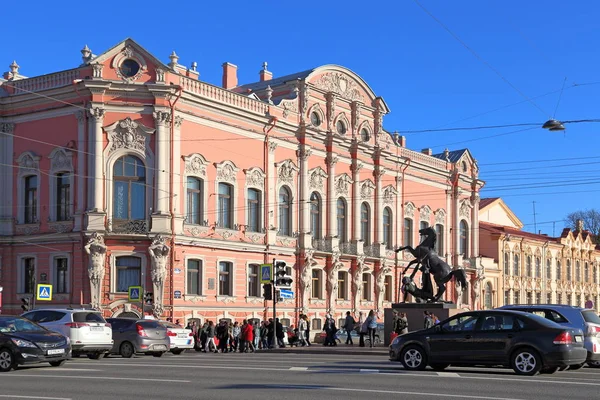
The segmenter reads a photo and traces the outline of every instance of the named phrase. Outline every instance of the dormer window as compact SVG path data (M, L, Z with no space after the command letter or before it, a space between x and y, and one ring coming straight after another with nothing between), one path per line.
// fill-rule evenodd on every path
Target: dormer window
M336 129L338 133L338 134L343 135L346 133L346 127L343 121L339 120L341 121L337 121L336 125Z
M367 142L370 140L370 136L368 130L365 128L363 128L360 133L360 135L361 141L366 142Z
M313 126L317 127L321 125L321 119L318 113L316 112L312 112L310 117L311 123Z
M121 64L119 68L119 69L121 73L124 77L129 78L133 77L139 72L140 68L140 64L136 61L132 59L125 59Z
M463 172L467 172L468 166L467 168L467 164L464 160L461 165L462 169Z

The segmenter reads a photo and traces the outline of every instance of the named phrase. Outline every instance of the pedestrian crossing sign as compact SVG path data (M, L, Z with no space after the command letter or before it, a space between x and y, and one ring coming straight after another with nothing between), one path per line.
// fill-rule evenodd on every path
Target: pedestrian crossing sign
M260 276L261 280L261 284L266 284L270 283L273 279L272 274L272 264L262 264L260 270L261 274Z
M141 302L142 300L142 294L143 288L140 286L129 286L128 289L128 301L131 302Z
M51 301L52 299L52 285L50 284L39 284L37 285L36 296L36 300L41 301Z

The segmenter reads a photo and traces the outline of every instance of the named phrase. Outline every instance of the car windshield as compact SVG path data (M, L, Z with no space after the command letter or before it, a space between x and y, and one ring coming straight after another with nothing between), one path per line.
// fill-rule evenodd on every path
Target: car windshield
M0 332L5 333L28 332L47 332L46 329L26 319L22 318L0 318Z
M600 325L600 317L592 310L582 310L582 315L585 321L589 323L592 323Z

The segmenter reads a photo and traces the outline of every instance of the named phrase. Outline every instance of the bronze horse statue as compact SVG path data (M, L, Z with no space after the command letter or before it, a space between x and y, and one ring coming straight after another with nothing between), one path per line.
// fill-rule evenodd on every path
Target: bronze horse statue
M396 252L407 250L415 257L407 266L403 272L404 275L412 265L417 264L409 279L403 277L403 286L408 293L415 292L414 297L420 297L429 302L438 302L446 290L446 284L454 277L463 291L467 289L468 284L465 272L461 269L454 270L443 260L438 256L434 249L437 240L437 236L434 229L428 227L423 229L419 230L420 234L425 237L417 247L405 246L397 249ZM419 269L419 263L423 274L423 288L419 290L413 282L414 277ZM433 296L430 294L433 292L430 275L433 277L438 287L438 292Z

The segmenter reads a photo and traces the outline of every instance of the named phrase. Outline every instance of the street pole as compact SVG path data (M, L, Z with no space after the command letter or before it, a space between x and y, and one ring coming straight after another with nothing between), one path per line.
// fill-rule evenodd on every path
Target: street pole
M275 279L272 280L273 296L273 325L274 323L273 330L273 348L276 349L278 348L276 329L277 330L276 304L277 302L277 293L275 283ZM273 259L272 270L272 277L274 278L273 274L274 274L275 263L275 259Z

